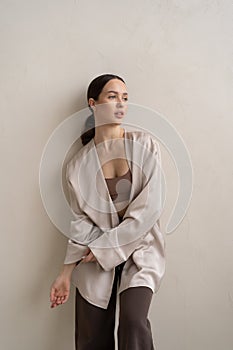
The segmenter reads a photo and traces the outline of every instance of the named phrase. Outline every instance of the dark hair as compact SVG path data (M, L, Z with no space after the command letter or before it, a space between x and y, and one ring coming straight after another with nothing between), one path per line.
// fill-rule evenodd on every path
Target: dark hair
M88 102L90 98L92 98L96 101L98 100L99 96L107 82L108 82L113 79L117 79L122 81L124 83L126 82L120 77L116 75L112 74L104 74L95 78L89 85L87 92L87 100ZM84 133L83 132L81 136L82 144L84 145L88 143L95 135L95 121L93 111L92 113L87 119L85 124ZM92 112L91 108L90 109Z

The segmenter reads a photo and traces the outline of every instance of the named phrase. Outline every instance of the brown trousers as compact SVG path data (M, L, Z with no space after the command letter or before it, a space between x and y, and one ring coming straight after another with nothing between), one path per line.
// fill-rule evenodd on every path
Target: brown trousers
M116 272L111 296L107 310L91 304L82 297L76 288L75 323L75 340L76 350L116 350L114 338L117 285L120 281L122 268L125 262L115 267ZM118 346L118 350L154 350L150 321L147 317L153 293L151 289L147 287L142 286L129 288L120 293L119 308L119 323L117 332Z

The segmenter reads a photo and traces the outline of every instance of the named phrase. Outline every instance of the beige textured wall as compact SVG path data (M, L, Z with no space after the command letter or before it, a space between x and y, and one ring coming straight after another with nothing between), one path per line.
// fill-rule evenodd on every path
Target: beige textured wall
M40 159L44 145L56 126L70 115L86 106L85 89L92 78L101 73L115 72L126 78L131 101L158 110L170 120L184 139L192 158L195 181L192 200L188 213L176 231L167 238L167 271L159 293L154 297L150 312L157 350L231 350L233 346L233 288L232 193L233 189L232 134L232 28L233 17L231 1L204 0L138 1L87 1L82 0L36 1L32 0L12 1L2 1L0 5L1 67L1 116L0 125L1 179L1 249L0 348L4 350L22 349L45 350L64 350L73 349L73 325L74 315L73 296L65 306L54 310L49 310L49 286L59 270L64 258L66 238L58 232L50 221L42 205L38 183L38 172ZM168 188L166 207L162 220L165 225L173 207L177 191L177 176L174 165L166 150L162 149L163 161Z

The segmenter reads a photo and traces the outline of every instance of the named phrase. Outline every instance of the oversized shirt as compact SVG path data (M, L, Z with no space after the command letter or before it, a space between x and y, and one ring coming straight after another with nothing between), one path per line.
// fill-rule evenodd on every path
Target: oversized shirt
M133 130L129 131L125 129L123 140L126 158L132 175L132 183L128 205L121 221L107 187L102 169L104 148L100 145L95 145L94 139L81 148L77 154L67 163L66 176L70 201L70 205L74 218L71 222L66 254L64 264L79 262L89 247L97 261L77 264L72 273L72 282L78 289L81 295L90 303L106 310L110 299L115 273L115 267L125 261L117 294L130 287L145 286L149 287L154 293L158 290L165 271L165 241L164 236L160 229L159 219L162 212L161 159L160 147L155 137L144 131ZM111 159L115 159L114 148L117 155L118 150L113 147Z

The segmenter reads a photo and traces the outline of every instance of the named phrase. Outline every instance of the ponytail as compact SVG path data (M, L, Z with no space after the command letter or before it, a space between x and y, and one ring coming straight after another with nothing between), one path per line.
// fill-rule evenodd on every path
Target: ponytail
M83 146L87 144L95 135L95 121L93 113L86 119L84 131L81 136L81 138Z

